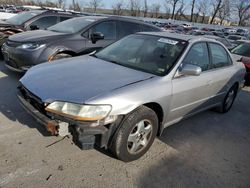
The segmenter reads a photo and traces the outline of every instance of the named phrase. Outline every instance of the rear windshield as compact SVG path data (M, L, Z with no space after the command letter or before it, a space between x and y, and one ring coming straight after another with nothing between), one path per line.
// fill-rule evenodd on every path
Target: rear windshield
M37 15L38 15L38 13L30 12L24 12L22 13L21 13L10 18L6 20L6 22L14 25L20 25L24 24L24 23Z
M138 70L160 76L163 76L167 74L175 64L178 59L181 55L188 44L188 42L177 39L155 36L139 34L135 35L131 35L109 46L98 53L94 55L96 57L112 63L118 64L133 69Z
M87 26L94 22L96 20L85 18L79 17L81 18L75 18L64 21L57 24L53 26L48 28L48 30L62 33L66 33L71 34L79 32L85 28Z

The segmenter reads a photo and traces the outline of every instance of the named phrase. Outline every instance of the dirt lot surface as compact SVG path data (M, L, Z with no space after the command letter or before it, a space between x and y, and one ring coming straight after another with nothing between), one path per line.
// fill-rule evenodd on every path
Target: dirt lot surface
M161 138L157 139L147 154L139 160L129 163L124 163L115 159L103 151L92 150L86 151L82 151L72 143L71 139L67 138L53 145L48 146L61 138L47 136L45 132L21 107L17 102L16 93L16 87L21 76L9 71L4 67L2 62L0 62L0 179L0 187L7 187L11 188L18 187L49 187L53 188L58 187L140 187L192 187L207 187L211 188L226 187L226 188L235 187L250 188L250 88L245 88L240 92L236 101L232 109L228 114L222 115L211 111L207 111L181 122L166 129Z

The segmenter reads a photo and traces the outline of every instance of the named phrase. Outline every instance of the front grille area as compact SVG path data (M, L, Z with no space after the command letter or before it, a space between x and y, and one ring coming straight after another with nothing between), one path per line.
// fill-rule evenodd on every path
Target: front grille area
M10 47L15 47L13 48L20 46L22 43L9 40L7 40L6 43L6 45Z
M19 89L21 93L25 99L27 101L35 108L40 112L43 114L47 114L45 112L45 110L44 104L41 99L33 94L29 91L23 86L20 86Z
M6 64L14 68L18 69L19 68L17 64L13 61L12 60L8 60L7 59Z

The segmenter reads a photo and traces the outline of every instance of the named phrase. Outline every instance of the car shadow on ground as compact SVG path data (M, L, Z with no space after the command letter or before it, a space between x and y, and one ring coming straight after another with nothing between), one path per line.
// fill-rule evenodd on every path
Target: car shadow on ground
M178 151L176 155L161 159L148 169L141 177L139 182L139 187L160 187L164 184L164 187L248 187L250 184L249 176L250 170L250 150L246 149L250 147L250 129L249 125L250 119L250 89L240 92L231 111L226 114L221 114L211 111L206 111L185 120L169 127L164 130L163 135L159 138L167 147Z
M35 128L44 136L49 136L49 135L45 129L45 128L41 127L40 124L35 121L21 106L18 100L16 95L17 93L17 87L19 84L19 80L23 75L23 74L10 71L4 66L3 62L0 61L0 86L1 90L0 95L0 113L1 113L10 120L14 122L20 122L20 124L25 125L31 128Z

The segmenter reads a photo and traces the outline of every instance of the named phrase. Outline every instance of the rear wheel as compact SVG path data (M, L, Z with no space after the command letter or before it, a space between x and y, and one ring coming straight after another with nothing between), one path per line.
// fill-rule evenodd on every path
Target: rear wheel
M236 84L232 86L225 97L221 107L219 111L222 113L227 113L231 108L237 95L238 89L238 85Z
M112 143L111 150L115 155L119 159L126 162L132 161L137 159L144 155L148 150L152 144L156 136L158 128L158 119L156 113L152 110L144 106L143 106L128 115L115 135Z

